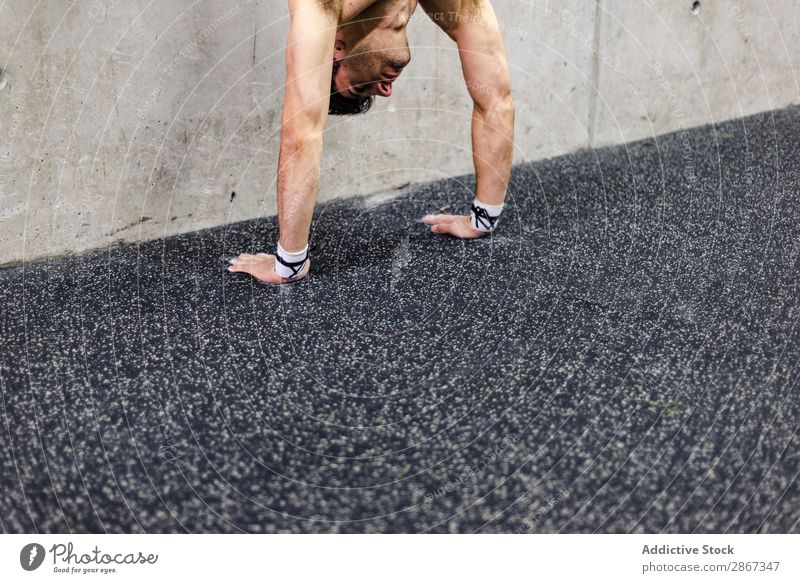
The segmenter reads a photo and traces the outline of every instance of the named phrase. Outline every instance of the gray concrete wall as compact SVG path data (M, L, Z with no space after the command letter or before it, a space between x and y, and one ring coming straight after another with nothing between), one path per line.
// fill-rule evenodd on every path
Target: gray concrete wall
M119 241L133 242L275 213L275 179L283 72L282 46L289 26L284 0L175 0L167 3L138 0L6 0L0 8L0 174L0 265L100 247ZM588 147L606 145L800 103L800 6L793 0L729 1L495 0L512 68L517 109L517 162L549 157ZM413 61L395 87L396 95L363 118L331 119L327 133L320 201L378 191L471 171L468 96L461 80L455 47L419 9L410 26Z

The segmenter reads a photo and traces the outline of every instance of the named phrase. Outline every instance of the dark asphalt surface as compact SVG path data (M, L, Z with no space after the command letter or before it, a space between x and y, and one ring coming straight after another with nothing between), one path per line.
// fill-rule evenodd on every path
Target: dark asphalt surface
M469 242L435 236L414 219L450 204L448 212L467 211L473 178L426 185L392 195L336 201L318 206L312 238L312 275L302 283L276 289L224 270L224 255L274 249L276 221L270 218L153 242L0 271L0 426L0 526L10 532L800 532L800 327L800 108L792 108L620 147L581 153L515 168L506 212L493 238Z

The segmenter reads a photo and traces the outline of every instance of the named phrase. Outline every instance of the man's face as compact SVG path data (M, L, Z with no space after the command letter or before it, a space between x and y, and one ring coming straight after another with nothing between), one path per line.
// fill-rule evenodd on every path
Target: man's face
M333 81L334 88L344 97L351 98L376 95L386 97L392 95L392 85L410 60L410 53L405 34L381 38L371 35L365 38L348 51L344 45L337 41L334 59L339 63L335 70Z

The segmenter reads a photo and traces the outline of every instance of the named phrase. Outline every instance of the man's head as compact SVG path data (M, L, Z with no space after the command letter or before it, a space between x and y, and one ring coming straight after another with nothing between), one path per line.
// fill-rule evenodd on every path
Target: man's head
M410 53L404 29L399 31L395 31L376 28L369 34L349 46L347 33L341 31L337 32L334 57L329 113L333 115L342 115L364 113L370 108L376 96L389 97L392 93L392 85L410 60Z

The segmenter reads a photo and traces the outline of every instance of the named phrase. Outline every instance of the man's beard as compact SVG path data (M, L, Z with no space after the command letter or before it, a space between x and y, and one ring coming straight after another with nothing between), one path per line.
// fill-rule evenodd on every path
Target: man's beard
M351 71L358 72L363 72L372 70L376 62L380 60L381 56L381 51L374 48L369 40L363 40L356 45L342 61L346 61L347 66Z

